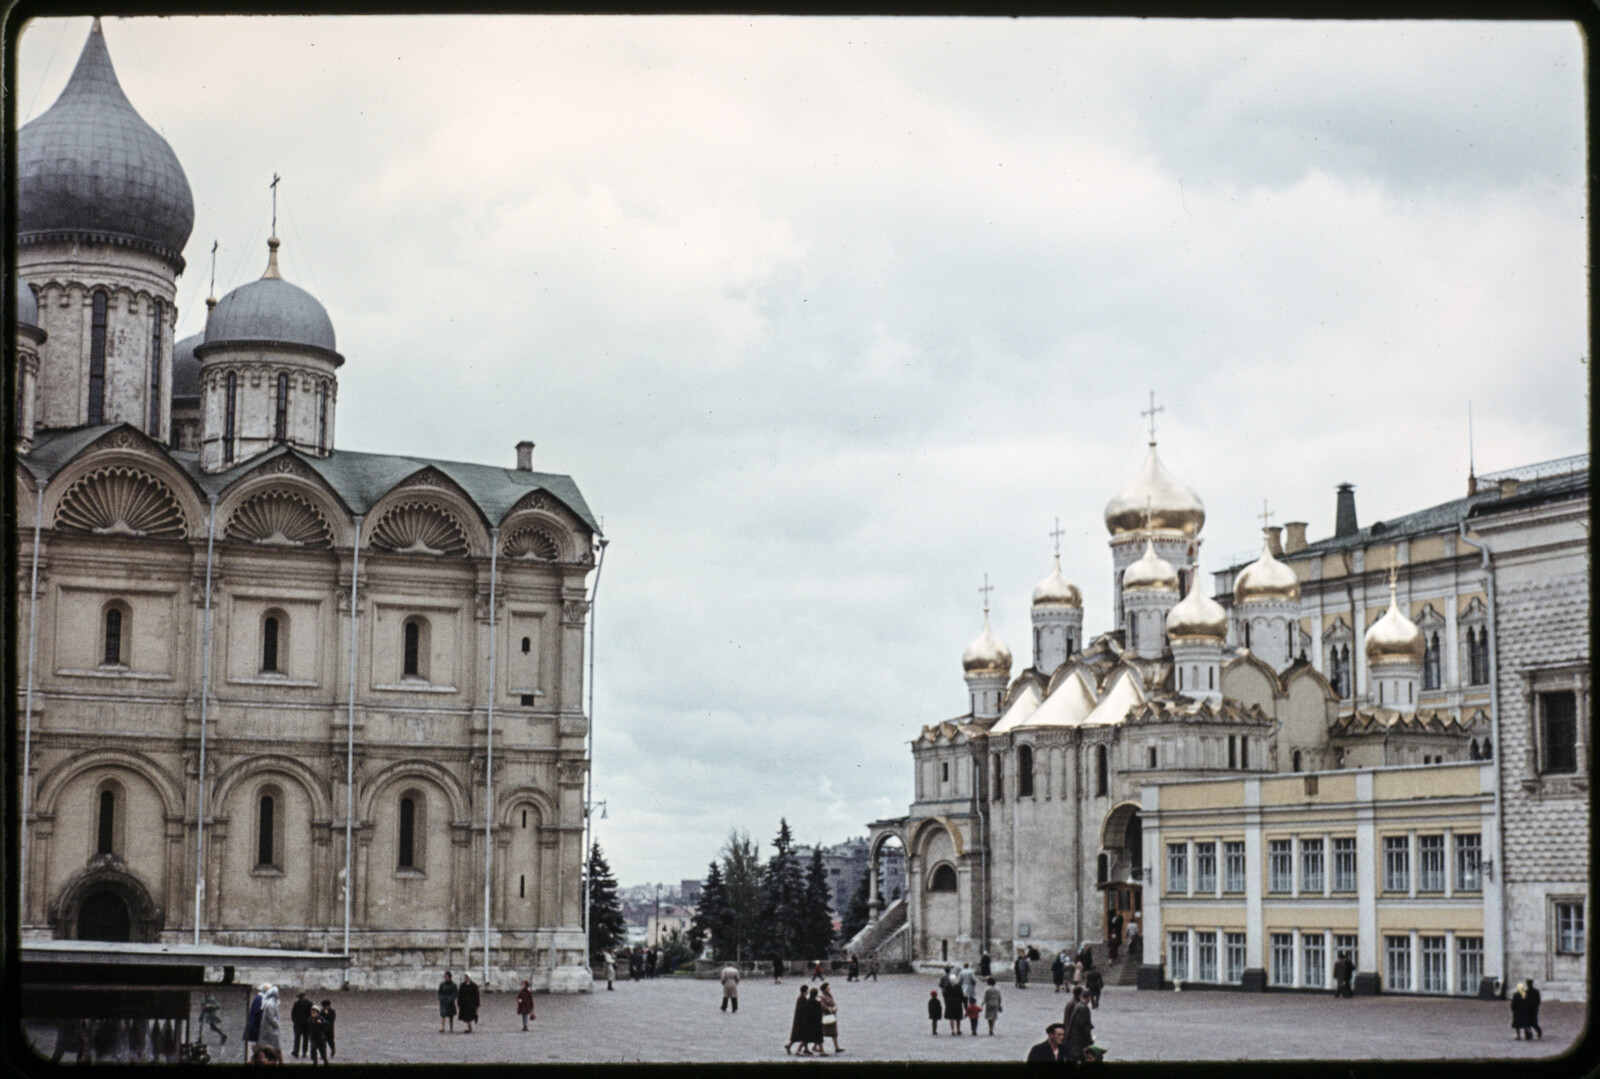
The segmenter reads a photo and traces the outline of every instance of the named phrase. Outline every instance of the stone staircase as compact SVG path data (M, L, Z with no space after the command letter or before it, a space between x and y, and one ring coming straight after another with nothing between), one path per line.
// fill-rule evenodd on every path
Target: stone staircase
M885 908L877 921L866 926L842 947L845 954L854 954L863 959L874 954L878 957L880 970L886 972L903 967L910 959L910 931L906 901L903 896Z

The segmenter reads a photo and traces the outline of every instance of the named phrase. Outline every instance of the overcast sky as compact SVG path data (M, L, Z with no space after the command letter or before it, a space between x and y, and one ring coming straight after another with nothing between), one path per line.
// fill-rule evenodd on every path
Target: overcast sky
M571 17L107 19L107 44L129 100L177 151L195 195L196 223L179 287L180 337L201 330L214 238L218 296L264 269L273 172L278 172L283 274L328 307L341 350L338 447L511 465L517 440L536 440L535 468L572 474L611 538L597 603L595 794L609 807L596 832L623 884L701 876L732 826L769 845L783 815L803 842L837 842L907 808L913 789L908 743L924 725L967 711L959 656L980 627L983 574L994 583L992 622L1022 668L1030 662L1029 593L1051 568L1053 520L1061 518L1063 568L1084 592L1088 634L1111 628L1110 561L1102 508L1144 458L1148 393L1155 390L1163 461L1206 502L1205 567L1255 555L1262 508L1330 535L1338 482L1354 482L1362 525L1465 494L1470 400L1479 473L1584 451L1587 446L1583 53L1571 24ZM64 85L90 24L74 19L33 22L19 44L18 121L39 115Z

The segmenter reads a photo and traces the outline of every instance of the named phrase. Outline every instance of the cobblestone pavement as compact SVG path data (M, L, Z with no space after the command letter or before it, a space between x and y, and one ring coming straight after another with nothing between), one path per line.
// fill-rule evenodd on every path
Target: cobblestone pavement
M717 981L673 978L618 984L590 995L537 995L531 1032L521 1033L512 992L486 992L476 1032L439 1034L436 998L431 991L316 992L312 999L332 998L338 1014L336 1063L649 1062L793 1062L829 1066L825 1060L785 1057L784 1050L799 981L791 976L780 985L756 977L741 984L739 1013L721 1013ZM1576 1042L1585 1021L1585 1005L1547 1002L1542 1006L1543 1041L1517 1042L1511 1036L1508 1004L1464 999L1378 996L1335 1001L1328 995L1193 991L1141 992L1131 988L1107 988L1094 1018L1096 1040L1109 1049L1108 1060L1540 1058L1559 1055ZM1034 985L1022 991L1001 982L1005 1008L992 1037L981 1019L979 1036L951 1037L943 1020L937 1037L931 1035L925 1007L934 977L896 975L865 983L830 982L839 1003L842 1054L832 1060L1019 1061L1042 1036L1047 1023L1059 1020L1066 997ZM222 1000L229 1044L219 1052L214 1034L206 1037L215 1061L236 1062L242 1021L242 993L231 993ZM285 985L284 1050L292 1045L286 1010L296 990ZM54 1040L45 1032L36 1042L48 1056Z

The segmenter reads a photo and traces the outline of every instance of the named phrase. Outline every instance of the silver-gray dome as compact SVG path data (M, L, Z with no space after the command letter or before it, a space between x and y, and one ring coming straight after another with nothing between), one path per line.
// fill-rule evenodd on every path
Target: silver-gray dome
M17 319L18 323L35 327L39 327L39 317L36 297L31 287L24 281L18 279L15 284Z
M233 290L222 298L210 314L204 336L204 343L209 346L222 342L262 342L307 346L335 352L335 336L332 322L322 304L304 290L278 277L264 277Z
M194 202L184 171L169 144L131 107L118 81L96 19L71 78L53 106L17 132L19 243L42 242L60 236L90 236L152 250L182 270L182 252L194 225Z
M203 342L203 334L194 334L175 343L173 350L171 396L174 401L198 399L200 395L199 382L201 366L194 349Z

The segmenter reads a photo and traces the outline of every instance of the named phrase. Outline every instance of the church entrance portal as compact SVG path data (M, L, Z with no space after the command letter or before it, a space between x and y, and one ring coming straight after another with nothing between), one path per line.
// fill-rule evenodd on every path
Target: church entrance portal
M1104 885L1103 939L1110 940L1112 914L1120 912L1123 922L1121 940L1127 941L1127 924L1137 915L1142 915L1142 885L1123 882L1115 882Z
M128 906L121 896L110 890L99 890L87 896L80 906L77 929L77 939L113 942L128 942L131 938L132 919Z

